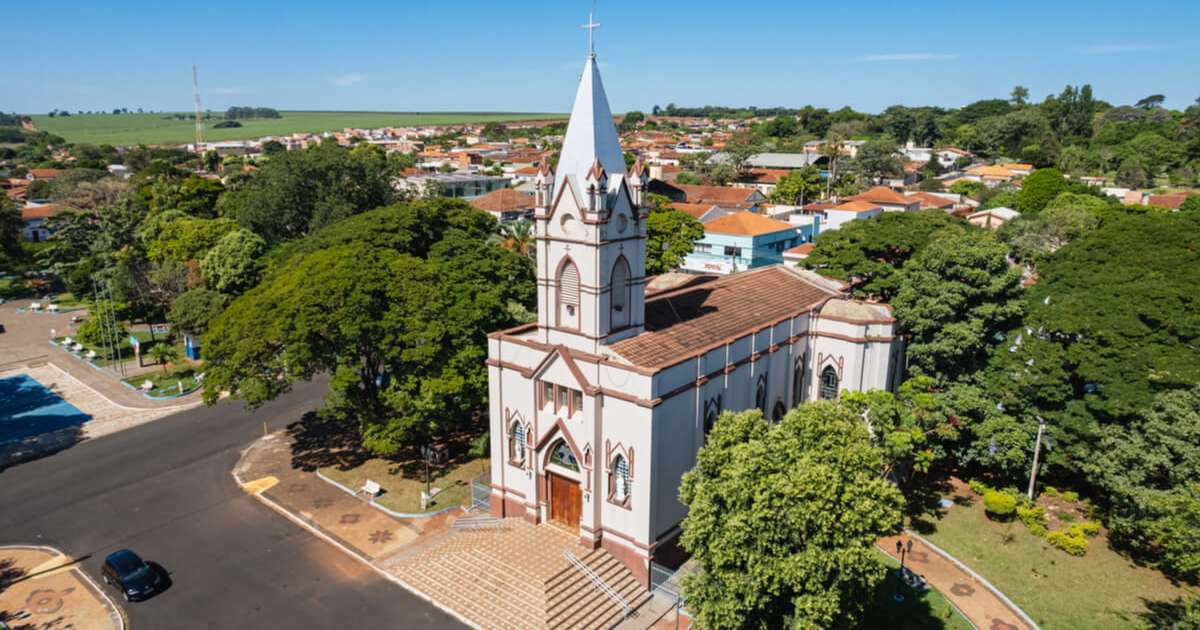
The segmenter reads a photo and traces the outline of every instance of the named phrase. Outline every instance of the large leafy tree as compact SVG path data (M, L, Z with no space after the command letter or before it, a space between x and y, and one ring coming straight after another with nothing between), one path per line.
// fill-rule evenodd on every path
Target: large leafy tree
M1024 214L1035 214L1041 211L1060 194L1066 191L1068 187L1066 180L1058 169L1046 168L1037 170L1024 179L1019 195L1018 208Z
M1200 536L1195 528L1200 520L1200 415L1200 384L1188 390L1167 391L1156 396L1153 404L1128 426L1111 425L1103 428L1097 446L1105 454L1085 463L1084 469L1102 491L1111 507L1108 523L1114 537L1123 543L1163 563L1165 568L1178 575L1193 578L1200 576Z
M334 374L325 412L357 425L368 449L389 454L451 429L481 407L486 391L486 333L515 323L510 305L531 306L536 293L529 257L486 244L495 219L458 200L381 208L329 226L283 253L259 285L241 296L210 324L203 353L210 366L205 395L212 401L220 390L229 390L255 407L287 390L293 382L323 371Z
M693 243L704 237L704 229L702 224L692 216L674 208L666 197L658 195L650 195L649 211L646 226L646 255L645 268L647 274L654 275L672 271L680 265L687 254L692 251Z
M329 141L302 151L291 151L274 156L247 182L221 196L217 207L223 216L233 218L271 243L303 236L316 229L352 215L391 203L396 197L391 180L391 171L386 155L367 146L348 150Z
M770 196L772 202L782 204L802 205L815 200L819 198L824 185L819 169L811 165L790 172L782 177L776 185Z
M263 264L261 258L266 248L266 243L261 237L245 229L237 229L223 235L201 260L200 268L206 280L212 288L225 293L237 294L256 284Z
M933 234L947 227L962 224L960 220L937 210L906 213L886 213L870 219L849 222L837 230L823 233L816 239L814 250L805 261L806 267L819 270L822 274L847 282L851 291L856 297L875 298L884 301L890 300L899 288L898 272L903 265L928 243Z
M21 243L23 223L20 212L14 203L9 200L7 196L2 196L0 200L0 265L9 265L24 257L23 250Z
M841 403L815 402L793 409L777 424L768 424L757 410L722 416L698 454L696 466L684 476L679 495L689 511L683 523L682 545L702 564L702 570L684 580L690 610L704 628L822 628L851 626L860 616L885 571L873 546L877 537L893 532L900 522L902 501L899 491L880 475L885 460L881 451L871 445L862 417Z
M949 229L939 233L900 271L899 289L891 303L901 325L910 335L907 351L911 369L944 382L950 382L976 371L985 364L996 335L1008 329L1021 317L1024 305L1021 299L1021 272L1007 263L1008 250L991 232L973 227Z
M186 334L193 335L201 335L206 332L209 322L221 313L231 300L227 295L206 288L195 288L184 293L174 300L167 318L175 326Z

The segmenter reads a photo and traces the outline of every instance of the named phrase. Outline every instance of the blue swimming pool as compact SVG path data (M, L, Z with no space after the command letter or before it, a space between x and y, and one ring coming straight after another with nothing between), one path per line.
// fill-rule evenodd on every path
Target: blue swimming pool
M0 444L70 427L80 426L92 418L31 377L21 375L0 379Z

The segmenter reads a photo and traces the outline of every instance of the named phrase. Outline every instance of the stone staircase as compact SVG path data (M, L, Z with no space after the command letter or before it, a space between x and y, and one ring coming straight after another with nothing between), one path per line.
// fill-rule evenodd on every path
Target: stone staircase
M546 627L554 629L587 629L610 628L623 620L623 610L616 602L596 588L584 573L567 562L566 567L545 581ZM650 593L637 581L629 570L605 550L596 548L578 559L625 600L633 611L650 598Z

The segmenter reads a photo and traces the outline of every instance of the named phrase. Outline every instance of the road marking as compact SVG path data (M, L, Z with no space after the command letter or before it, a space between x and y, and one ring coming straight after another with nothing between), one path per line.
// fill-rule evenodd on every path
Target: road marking
M274 476L267 476L262 478L256 479L242 484L242 489L250 494L259 494L278 484L279 482L278 478Z

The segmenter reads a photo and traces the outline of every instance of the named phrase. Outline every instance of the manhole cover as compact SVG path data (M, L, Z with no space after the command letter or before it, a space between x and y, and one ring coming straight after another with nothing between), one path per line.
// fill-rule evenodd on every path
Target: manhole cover
M964 597L968 597L973 595L975 591L975 588L968 584L960 583L956 583L950 588L950 592L956 595Z

